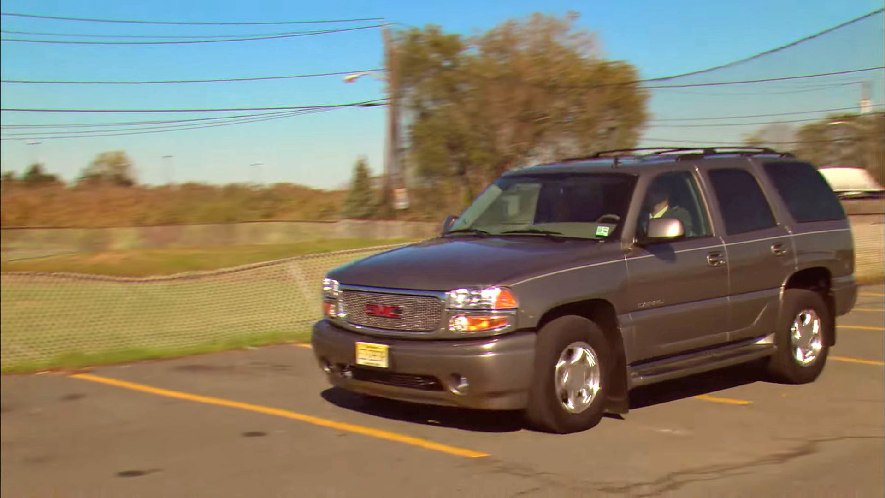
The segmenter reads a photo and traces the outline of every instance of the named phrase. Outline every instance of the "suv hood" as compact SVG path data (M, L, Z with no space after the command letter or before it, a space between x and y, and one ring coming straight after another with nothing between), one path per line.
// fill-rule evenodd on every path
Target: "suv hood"
M601 243L591 240L554 240L538 236L478 237L463 237L439 238L377 254L334 269L327 275L343 284L402 289L444 291L465 287L504 284L523 278L558 270L566 267L624 257L617 242Z

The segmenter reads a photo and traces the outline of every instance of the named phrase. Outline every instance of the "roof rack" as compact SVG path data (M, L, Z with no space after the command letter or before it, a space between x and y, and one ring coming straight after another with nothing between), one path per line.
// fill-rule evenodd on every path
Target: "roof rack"
M731 147L656 147L634 148L616 149L600 151L584 159L594 159L608 157L613 157L615 167L619 166L619 158L626 157L647 158L651 156L656 157L675 155L677 161L695 158L722 155L738 155L744 157L749 157L755 155L774 155L785 158L793 158L793 154L786 152L780 152L770 148L762 147L749 147L733 146Z

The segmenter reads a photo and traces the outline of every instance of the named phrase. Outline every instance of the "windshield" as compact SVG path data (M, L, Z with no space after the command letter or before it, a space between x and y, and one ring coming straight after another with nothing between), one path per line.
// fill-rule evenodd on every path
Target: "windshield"
M608 239L618 237L636 181L634 176L623 174L549 174L533 176L516 176L500 178L485 190L462 214L452 226L448 233L480 233L486 235L538 235L588 239Z

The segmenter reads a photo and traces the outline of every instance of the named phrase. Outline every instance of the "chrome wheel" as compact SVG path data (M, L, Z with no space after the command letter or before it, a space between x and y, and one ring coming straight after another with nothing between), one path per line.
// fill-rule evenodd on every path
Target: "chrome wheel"
M596 353L590 345L585 342L574 342L563 349L555 366L555 385L556 395L562 407L569 413L580 413L584 411L591 405L601 388L601 371Z
M790 333L793 359L801 366L808 366L814 363L818 358L823 346L822 327L822 321L814 309L810 309L801 310L795 317L791 326Z

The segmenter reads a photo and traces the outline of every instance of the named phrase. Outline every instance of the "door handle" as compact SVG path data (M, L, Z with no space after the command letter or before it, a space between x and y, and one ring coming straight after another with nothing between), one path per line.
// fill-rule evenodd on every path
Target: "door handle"
M788 250L783 243L773 243L770 248L771 252L776 256L782 256L786 254Z
M722 254L723 253L717 252L711 252L713 253L708 253L707 258L708 265L715 267L721 266L725 264L725 259Z

